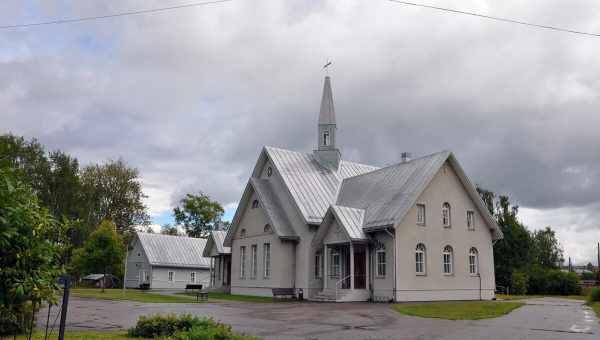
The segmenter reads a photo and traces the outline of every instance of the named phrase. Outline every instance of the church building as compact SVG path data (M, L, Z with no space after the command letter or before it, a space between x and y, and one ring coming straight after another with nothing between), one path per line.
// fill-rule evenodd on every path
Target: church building
M317 129L316 150L309 154L267 146L261 152L243 193L230 228L222 244L230 249L230 290L232 294L271 296L273 288L288 288L301 298L321 301L412 301L493 299L495 289L493 247L494 241L502 238L502 233L454 155L448 150L413 159L406 153L397 164L381 168L343 160L337 141L337 129L330 77L326 76L324 84Z

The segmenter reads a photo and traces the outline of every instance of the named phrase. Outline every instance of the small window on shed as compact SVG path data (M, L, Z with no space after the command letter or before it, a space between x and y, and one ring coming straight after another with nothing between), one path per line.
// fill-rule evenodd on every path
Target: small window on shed
M267 233L271 233L272 231L272 227L268 224L267 223L264 227L264 232Z
M253 200L252 205L252 209L258 208L259 205L259 201L257 200Z

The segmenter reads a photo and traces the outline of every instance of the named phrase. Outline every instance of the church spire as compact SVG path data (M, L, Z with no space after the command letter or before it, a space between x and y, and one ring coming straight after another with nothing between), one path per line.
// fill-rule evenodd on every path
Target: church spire
M318 149L314 152L317 159L321 165L336 171L339 166L341 155L336 146L336 135L337 129L330 77L326 75L324 84L318 123Z

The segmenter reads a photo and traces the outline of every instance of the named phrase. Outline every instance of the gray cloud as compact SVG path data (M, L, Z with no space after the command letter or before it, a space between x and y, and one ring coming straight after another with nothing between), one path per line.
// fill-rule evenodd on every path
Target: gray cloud
M185 192L202 190L228 205L237 202L262 145L272 145L310 152L314 146L323 73L320 67L328 57L335 61L332 70L334 97L339 123L339 138L344 158L379 165L397 162L402 151L411 151L415 157L447 148L455 152L475 182L499 193L509 193L519 205L541 212L551 211L565 218L575 210L585 218L560 226L575 233L597 239L600 216L593 211L600 202L600 115L600 66L596 63L600 50L597 39L540 30L396 5L385 1L272 1L240 1L167 13L0 32L0 130L39 138L47 146L72 152L85 163L121 157L140 169L153 213L166 212ZM591 0L576 3L541 0L528 2L526 7L519 1L447 1L435 4L583 30L595 30L600 4ZM84 16L142 7L138 1L104 2L78 2L67 6L44 3L38 8L23 8L17 0L0 3L0 23L28 22L67 16ZM143 7L167 6L181 1L144 1ZM547 221L530 213L529 223L536 226Z

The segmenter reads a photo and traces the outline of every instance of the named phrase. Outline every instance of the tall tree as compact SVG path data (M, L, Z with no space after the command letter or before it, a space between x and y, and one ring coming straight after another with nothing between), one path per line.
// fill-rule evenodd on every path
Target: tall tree
M207 237L209 232L215 228L221 220L224 210L218 201L213 201L207 194L201 192L197 194L188 194L180 201L180 205L174 208L174 215L176 223L181 224L189 237Z
M116 226L112 221L104 220L85 242L82 248L77 249L74 254L73 265L78 273L82 274L99 273L103 273L104 277L109 273L119 277L120 275L125 254L125 248L123 240L116 230ZM105 278L102 282L102 291L104 291Z
M160 233L164 235L171 235L176 236L180 235L180 233L177 227L170 224L166 224L161 227L161 231Z
M534 262L542 267L552 269L558 269L563 261L564 263L563 252L555 233L549 226L544 229L535 231L532 236L533 246L533 256L535 257Z
M39 200L28 185L21 180L14 169L0 168L0 333L22 331L29 322L24 316L31 315L30 309L40 305L42 301L56 302L56 295L58 288L56 283L58 275L62 272L61 258L61 247L67 243L64 234L62 226L53 218L48 211L39 204Z
M127 241L132 237L135 225L148 225L150 219L142 199L146 197L143 193L138 170L130 167L122 160L117 160L101 165L93 165L85 167L81 173L82 195L85 205L83 218L88 226L93 226L105 219L110 219L115 223L117 232L121 233Z

